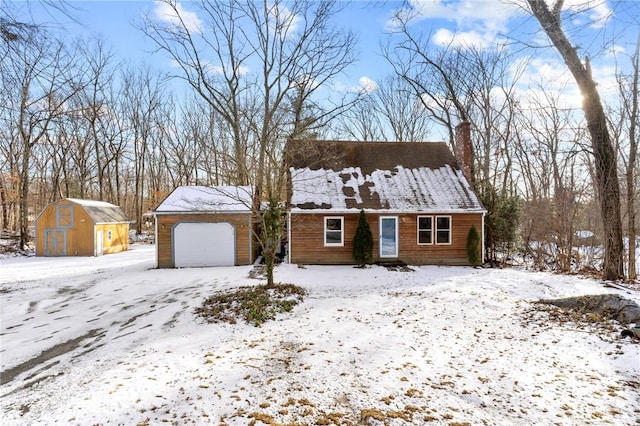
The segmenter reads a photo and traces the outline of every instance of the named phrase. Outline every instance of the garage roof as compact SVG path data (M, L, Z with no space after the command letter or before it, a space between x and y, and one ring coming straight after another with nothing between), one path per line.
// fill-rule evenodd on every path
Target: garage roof
M170 193L160 205L155 210L156 213L194 212L250 212L252 204L252 196L253 192L251 186L180 186Z

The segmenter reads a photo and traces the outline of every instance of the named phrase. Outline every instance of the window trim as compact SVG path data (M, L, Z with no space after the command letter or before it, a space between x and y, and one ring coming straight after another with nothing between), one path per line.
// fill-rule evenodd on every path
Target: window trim
M417 217L417 244L420 246L433 245L435 244L434 235L434 216L428 215L420 215L418 216ZM423 218L427 218L431 219L431 226L429 231L430 237L430 242L428 243L421 243L420 240L420 233L422 232L426 232L426 229L421 229L420 226L420 219Z
M323 224L324 230L323 234L324 244L325 247L344 247L344 216L325 216L323 219ZM329 219L340 220L340 243L331 243L327 242L327 231L334 232L339 232L335 230L327 230L327 223Z
M107 231L107 241L110 242L112 241L112 230L110 229L108 230Z
M56 224L56 228L74 228L74 210L73 205L69 204L60 204L55 206Z
M452 243L452 216L450 215L436 215L435 218L435 236L434 243L437 245L451 245ZM446 230L448 235L448 241L446 242L438 242L438 233L440 230L438 227L438 219L440 218L447 218L448 220L449 225L447 229ZM445 229L442 229L443 232Z

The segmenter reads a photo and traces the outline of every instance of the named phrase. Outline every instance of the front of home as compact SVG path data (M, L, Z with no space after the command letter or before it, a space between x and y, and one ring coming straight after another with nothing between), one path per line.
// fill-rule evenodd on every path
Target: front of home
M290 263L303 264L352 264L352 241L357 227L360 210L364 210L374 237L373 262L403 262L409 264L468 265L467 238L473 226L482 237L485 211L465 176L464 168L443 142L357 142L332 141L288 141L287 152L290 175L290 185L288 197L288 251ZM482 253L482 241L477 249Z

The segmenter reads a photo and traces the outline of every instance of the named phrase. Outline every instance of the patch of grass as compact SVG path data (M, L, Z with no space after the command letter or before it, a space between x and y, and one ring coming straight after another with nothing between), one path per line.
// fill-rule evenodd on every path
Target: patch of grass
M289 312L299 303L303 301L306 292L303 288L290 284L276 284L272 286L261 285L244 287L216 293L205 300L202 305L195 310L196 314L211 323L223 322L234 324L240 319L255 326L259 326L267 321L275 319L278 313Z

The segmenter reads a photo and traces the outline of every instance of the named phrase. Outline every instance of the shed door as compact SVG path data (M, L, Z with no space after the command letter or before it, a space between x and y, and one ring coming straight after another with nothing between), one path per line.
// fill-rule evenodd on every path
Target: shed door
M67 251L66 229L54 228L49 228L44 230L44 256L65 256Z
M173 250L175 267L235 266L235 235L233 226L228 223L178 223L173 229Z
M102 255L103 253L104 236L103 231L97 231L97 240L96 255Z

